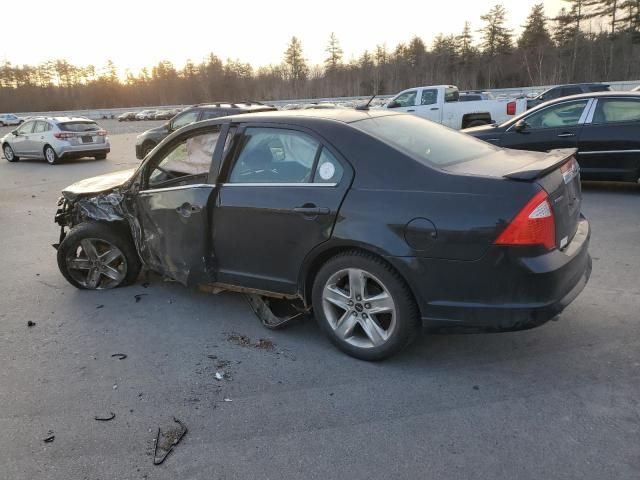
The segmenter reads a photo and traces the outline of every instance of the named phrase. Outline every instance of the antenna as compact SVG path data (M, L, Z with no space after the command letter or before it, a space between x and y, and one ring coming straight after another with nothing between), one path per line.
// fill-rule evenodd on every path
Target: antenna
M359 105L355 107L356 110L367 111L369 110L369 106L370 104L377 95L375 93L365 104Z

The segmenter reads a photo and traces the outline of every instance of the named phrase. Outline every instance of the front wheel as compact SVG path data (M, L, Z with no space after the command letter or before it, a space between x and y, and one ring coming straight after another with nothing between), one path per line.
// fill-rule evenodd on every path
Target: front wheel
M5 144L3 148L4 155L6 160L9 162L15 162L19 161L19 157L16 156L12 148L9 144Z
M137 278L141 268L141 264L130 234L127 229L119 225L108 225L96 222L90 222L78 225L69 232L58 248L57 257L58 266L62 274L71 284L80 289L109 289L134 283Z
M152 143L145 143L142 148L142 157L144 158L154 149L156 145Z
M405 347L414 339L419 330L419 317L414 298L402 277L389 265L379 258L364 252L352 251L334 257L322 266L314 281L312 296L314 314L321 327L335 345L349 355L365 360L378 360L391 356Z
M51 165L53 165L57 163L58 159L59 159L57 154L53 148L51 146L47 145L44 149L44 156L47 162Z

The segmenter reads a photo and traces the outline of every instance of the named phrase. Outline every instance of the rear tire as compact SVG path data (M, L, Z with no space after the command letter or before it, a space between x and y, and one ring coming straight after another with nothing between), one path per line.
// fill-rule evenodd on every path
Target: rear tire
M155 149L156 144L150 142L148 143L143 144L142 149L142 157L145 158L154 147Z
M95 158L93 159L98 160L105 160L107 158L107 154L100 154L93 157Z
M3 147L3 151L5 158L8 162L16 162L20 160L20 158L15 155L15 153L12 148L9 144L5 144Z
M374 255L356 250L337 255L326 262L319 270L314 281L312 293L312 301L315 317L324 332L337 347L349 355L364 360L381 360L398 352L407 346L417 335L420 323L417 305L409 288L403 278L388 264Z
M122 225L93 222L79 224L71 229L58 248L57 260L60 271L67 281L77 288L82 289L110 289L135 283L141 268L141 263L129 231Z
M46 145L43 151L45 160L51 165L55 165L58 162L59 158L57 154L53 148L49 145Z

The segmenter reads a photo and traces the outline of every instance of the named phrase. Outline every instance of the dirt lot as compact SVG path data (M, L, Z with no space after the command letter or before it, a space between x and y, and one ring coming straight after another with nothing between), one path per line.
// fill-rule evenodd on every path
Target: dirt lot
M557 321L531 331L505 334L424 335L403 354L383 363L365 363L336 352L311 320L274 333L263 329L240 294L213 295L190 291L152 276L130 287L101 292L78 291L60 276L52 246L59 234L53 218L60 189L78 179L137 165L133 148L136 132L161 122L121 124L103 121L111 134L112 152L107 161L81 160L50 166L42 161L0 162L0 223L2 227L0 325L0 478L23 479L329 479L413 478L480 479L640 479L640 213L640 185L586 184L584 210L592 222L593 277L585 290ZM189 429L163 465L153 466L153 441L161 427L159 456L183 433L174 416Z

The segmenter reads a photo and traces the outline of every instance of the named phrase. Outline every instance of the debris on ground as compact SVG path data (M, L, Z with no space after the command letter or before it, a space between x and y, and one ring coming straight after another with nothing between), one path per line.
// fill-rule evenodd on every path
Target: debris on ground
M96 421L100 421L104 422L113 420L115 417L116 416L115 413L111 412L110 411L108 416L94 416L94 418Z
M474 390L478 390L481 388L477 385L474 385L473 388Z
M228 398L224 398L223 401L226 402L232 402L232 399Z
M150 282L147 281L147 282L142 283L142 287L144 288L148 288L150 286Z
M102 304L98 305L97 304L96 309L101 309L105 306Z
M29 327L33 327L36 326L36 323L30 320L27 322L27 326Z
M117 383L116 385L115 383L112 388L114 389L112 390L116 390L118 387Z
M136 303L140 302L143 296L147 296L149 294L143 293L139 294L134 295L135 301Z
M127 356L126 354L118 353L114 353L116 354L112 354L111 357L116 358L120 359L118 360L123 360L127 358Z
M275 346L274 342L268 339L260 338L256 343L252 343L250 338L247 336L233 333L227 336L227 341L243 347L248 347L270 351L274 350Z
M55 435L53 435L53 431L49 429L48 433L49 437L48 435L45 439L44 437L43 442L45 443L52 443L55 439Z
M173 419L175 423L177 423L179 427L174 427L167 430L161 435L161 429L158 427L156 438L154 442L153 461L153 465L159 465L163 463L186 434L188 430L186 426L181 421L174 417ZM158 459L158 450L166 452Z

